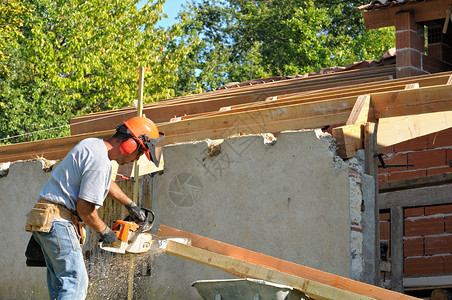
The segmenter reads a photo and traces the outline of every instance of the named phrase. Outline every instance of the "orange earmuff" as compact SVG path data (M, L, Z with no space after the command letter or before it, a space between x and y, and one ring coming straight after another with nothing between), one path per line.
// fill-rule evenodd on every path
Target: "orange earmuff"
M133 139L131 138L121 143L119 147L121 154L126 155L128 155L132 153L137 149L138 145L136 141Z

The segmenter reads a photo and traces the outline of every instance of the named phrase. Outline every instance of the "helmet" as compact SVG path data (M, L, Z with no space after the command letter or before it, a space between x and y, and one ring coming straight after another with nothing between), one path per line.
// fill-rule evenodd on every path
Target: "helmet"
M124 124L118 126L117 130L122 132L127 133L133 136L133 140L137 143L134 143L138 145L131 149L127 146L128 151L127 149L126 153L131 153L136 150L139 145L145 152L146 157L151 161L158 167L162 152L163 146L164 134L158 131L157 126L149 119L145 117L134 117L122 123ZM125 141L126 144L127 145L128 141Z

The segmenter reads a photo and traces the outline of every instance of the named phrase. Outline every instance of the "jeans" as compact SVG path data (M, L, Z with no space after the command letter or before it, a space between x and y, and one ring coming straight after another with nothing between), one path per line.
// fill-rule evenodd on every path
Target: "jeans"
M88 277L83 257L82 250L73 225L71 222L54 221L51 228L50 232L47 233L34 231L33 234L37 242L40 244L43 251L47 267L47 282L49 294L51 300L65 300L70 299L72 300L85 299L88 287Z

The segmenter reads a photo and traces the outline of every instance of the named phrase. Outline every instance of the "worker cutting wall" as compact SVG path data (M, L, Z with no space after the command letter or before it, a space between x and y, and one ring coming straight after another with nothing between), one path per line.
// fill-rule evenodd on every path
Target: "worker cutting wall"
M152 176L149 192L156 219L153 232L162 224L188 231L234 245L346 277L359 277L352 268L349 166L333 154L334 143L330 136L320 136L314 131L284 132L272 140L260 135L235 137L220 141L206 141L173 145L164 148L165 168L163 174ZM136 299L150 298L159 299L196 299L200 296L190 284L197 280L234 278L230 275L215 269L171 256L162 254L150 256L150 274L136 278ZM2 247L4 255L0 262L2 269L0 297L17 299L46 293L45 268L26 268L24 252L29 236L21 226L11 226ZM49 174L43 171L39 162L12 163L8 175L0 179L2 211L0 220L6 224L23 224L26 213ZM104 263L112 263L112 259L105 259Z

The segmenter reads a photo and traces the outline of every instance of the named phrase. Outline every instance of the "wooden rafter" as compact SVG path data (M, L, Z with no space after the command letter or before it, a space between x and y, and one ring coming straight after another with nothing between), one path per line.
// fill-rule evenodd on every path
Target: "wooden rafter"
M163 237L189 237L192 242L192 247L172 247L166 252L175 255L219 268L237 276L258 278L294 287L317 299L331 299L361 299L355 295L359 295L365 299L417 299L412 297L343 277L276 258L218 241L162 225L159 228L158 236ZM305 282L308 289L299 284ZM341 295L335 293L345 293Z
M295 104L278 107L273 107L242 112L232 112L228 114L185 120L179 122L158 124L159 129L165 132L167 144L197 140L225 138L238 134L252 134L280 132L286 130L292 130L318 128L334 124L345 124L356 102L356 97L345 97L336 99ZM409 90L395 91L369 94L376 118L382 118L432 112L452 111L452 85L442 85ZM62 158L77 142L86 137L108 137L113 134L114 130L80 135L64 138L2 146L0 154L0 162L32 158L37 155L52 159Z
M323 88L330 88L336 86L343 86L363 82L367 77L367 82L381 73L389 75L395 72L394 66L384 66L386 67L372 68L375 70L356 70L302 78L297 78L252 86L248 86L230 90L221 90L182 97L145 105L143 111L145 115L157 123L168 122L171 118L207 112L218 111L221 107L226 106L262 101L271 96L303 92L311 90L317 86L323 86ZM71 119L71 133L74 135L89 132L94 132L108 130L128 119L136 114L134 108L129 107L112 112L98 113L87 115L83 117Z

